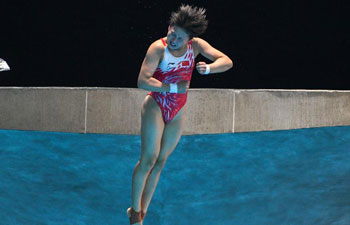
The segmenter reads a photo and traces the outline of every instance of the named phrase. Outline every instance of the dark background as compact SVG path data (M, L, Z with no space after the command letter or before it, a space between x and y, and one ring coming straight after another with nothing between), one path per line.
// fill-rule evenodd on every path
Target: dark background
M302 1L292 0L267 1L255 0L220 1L133 1L128 1L73 1L69 2L53 1L6 1L1 3L0 57L7 61L12 71L0 72L0 86L38 86L81 87L137 87L137 80L142 61L150 44L159 38L166 36L169 16L182 2L206 8L209 24L207 32L200 37L206 40L214 47L228 55L234 62L234 67L227 72L202 76L194 69L190 88L226 88L253 89L257 88L290 89L327 89L350 90L349 75L349 23L346 17L350 9L346 1L306 0ZM210 62L199 55L196 60Z

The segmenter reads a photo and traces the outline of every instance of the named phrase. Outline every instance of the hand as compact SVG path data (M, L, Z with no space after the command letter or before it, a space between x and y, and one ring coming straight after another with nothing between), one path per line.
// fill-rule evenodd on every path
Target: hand
M178 89L178 93L185 94L183 93L187 93L186 92L189 87L190 82L188 81L182 81L177 83Z
M196 68L199 73L203 75L205 74L207 64L204 62L199 62L196 64Z

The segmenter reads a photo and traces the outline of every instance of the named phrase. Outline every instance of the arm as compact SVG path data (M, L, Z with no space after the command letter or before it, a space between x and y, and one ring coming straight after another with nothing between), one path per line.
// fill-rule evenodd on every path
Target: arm
M156 92L169 92L170 90L170 85L168 84L164 84L158 80L152 77L158 65L164 49L163 45L157 41L155 41L155 42L151 44L147 52L142 64L139 75L137 83L138 88Z
M200 54L201 54L208 59L214 62L210 64L208 64L210 68L210 73L219 73L224 72L228 70L233 67L233 63L231 59L223 53L220 51L211 46L209 43L204 40L200 38L194 38L196 44L198 48ZM198 62L196 66L197 69L200 74L204 74L204 73L206 69L206 63L204 62Z

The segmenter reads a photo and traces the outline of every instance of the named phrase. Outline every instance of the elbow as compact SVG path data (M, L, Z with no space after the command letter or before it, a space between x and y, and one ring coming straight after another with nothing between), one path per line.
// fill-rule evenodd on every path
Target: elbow
M231 69L233 66L233 62L229 57L228 59L227 66L227 70Z
M142 80L138 80L137 85L137 87L142 89L143 84Z
M233 62L230 58L229 60L229 68L230 70L233 66Z

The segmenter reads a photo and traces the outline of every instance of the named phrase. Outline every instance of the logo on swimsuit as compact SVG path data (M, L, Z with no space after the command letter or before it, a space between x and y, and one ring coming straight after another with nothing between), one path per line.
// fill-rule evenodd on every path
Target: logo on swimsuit
M175 63L170 63L172 62L168 63L167 68L167 70L170 70L176 67Z

